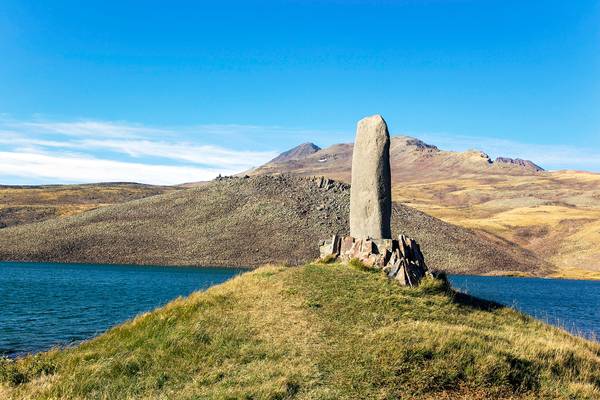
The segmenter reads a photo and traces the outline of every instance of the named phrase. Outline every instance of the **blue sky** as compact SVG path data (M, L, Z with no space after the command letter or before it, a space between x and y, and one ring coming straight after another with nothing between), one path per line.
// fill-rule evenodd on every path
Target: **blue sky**
M385 116L392 134L414 135L448 150L482 149L493 156L501 155L528 158L550 169L568 168L600 171L600 1L553 1L432 0L410 1L247 1L243 2L123 1L47 1L3 0L0 4L0 184L136 180L149 183L175 183L213 178L217 173L233 173L265 162L277 153L307 140L323 146L352 140L356 120L378 112Z

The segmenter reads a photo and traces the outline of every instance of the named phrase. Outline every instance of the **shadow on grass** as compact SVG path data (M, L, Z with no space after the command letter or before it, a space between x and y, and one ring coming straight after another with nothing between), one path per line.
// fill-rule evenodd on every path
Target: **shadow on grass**
M493 311L498 309L507 308L505 305L495 302L486 300L476 297L451 289L451 296L454 303L464 307L468 307L473 308L484 311Z
M447 294L452 300L452 302L460 306L485 311L492 311L504 308L508 308L504 305L496 302L483 299L461 292L453 288L445 272L435 271L437 272L433 272L434 279L428 284L424 285L425 287L421 290L426 293L430 291Z

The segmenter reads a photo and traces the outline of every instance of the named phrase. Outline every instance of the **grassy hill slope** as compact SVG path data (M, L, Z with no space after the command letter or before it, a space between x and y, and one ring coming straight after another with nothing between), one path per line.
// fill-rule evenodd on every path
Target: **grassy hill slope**
M269 262L299 264L315 259L318 255L318 241L335 233L348 234L349 190L346 184L332 183L327 187L319 187L318 180L281 176L261 176L245 179L239 178L216 181L199 187L101 208L75 216L19 226L0 230L0 259L5 260L181 265L256 266ZM536 275L548 274L550 270L545 264L527 252L505 241L451 225L402 205L396 205L393 214L393 232L409 234L420 242L431 267L455 273L500 273L515 272Z
M600 345L575 337L509 309L451 292L439 281L426 281L419 289L403 288L389 281L380 274L338 265L310 265L297 268L266 267L245 274L207 291L176 300L164 307L143 315L75 348L53 351L12 362L0 362L0 399L109 399L118 398L141 399L175 398L180 399L348 399L367 398L390 399L463 399L540 398L567 399L600 397Z
M54 218L75 215L85 211L100 207L169 192L178 189L174 187L156 186L131 183L100 183L96 184L64 185L22 186L0 186L0 229L21 224L43 221Z

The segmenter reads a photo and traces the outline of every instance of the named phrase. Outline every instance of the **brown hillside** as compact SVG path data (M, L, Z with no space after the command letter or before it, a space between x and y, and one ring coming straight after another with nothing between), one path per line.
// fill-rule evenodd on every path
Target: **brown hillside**
M312 143L304 143L302 144L282 153L274 159L269 162L272 163L281 163L305 158L313 154L321 149L321 148Z
M557 266L559 276L582 278L600 278L600 178L600 174L571 171L546 172L530 161L500 157L494 162L484 153L478 151L458 152L444 151L411 137L392 137L391 157L394 200L411 206L450 223L487 232L515 243L533 252L540 258ZM350 178L352 144L339 144L319 151L306 158L276 164L269 163L248 174L289 173L305 176L320 175L349 182Z
M96 209L76 216L14 227L0 230L0 259L7 260L184 265L256 266L266 263L284 263L299 264L318 257L318 240L334 233L348 233L349 190L346 184L332 183L326 188L319 187L318 180L284 176L261 176L246 179L238 178L220 180L200 187ZM537 275L550 273L549 267L524 250L499 239L484 237L471 231L448 224L408 207L396 204L393 216L393 229L395 234L402 232L414 237L420 242L431 267L457 273L499 273L516 272Z
M461 176L468 174L528 175L541 172L539 167L530 161L501 157L494 161L485 153L478 151L454 152L441 150L418 139L406 136L392 136L390 150L390 160L392 168L392 178L395 183L418 180L436 180L442 177L448 178ZM294 159L287 157L282 162L277 159L247 173L251 175L271 173L292 173L307 176L323 175L345 181L350 181L353 144L338 144Z

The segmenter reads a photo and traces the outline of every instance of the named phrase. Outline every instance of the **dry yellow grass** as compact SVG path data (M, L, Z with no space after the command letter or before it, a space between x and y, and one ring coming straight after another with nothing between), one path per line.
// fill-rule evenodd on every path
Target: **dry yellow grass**
M145 185L130 183L112 183L108 184L70 185L28 186L0 186L0 228L57 218L72 216L97 208L164 193L180 189L176 187L169 187Z
M541 258L555 265L559 271L553 276L579 278L599 278L600 272L600 175L573 171L562 171L527 175L510 175L474 176L460 178L434 179L426 183L418 182L406 182L401 186L395 186L394 193L395 199L448 222L470 228L483 230L516 243L532 251Z

